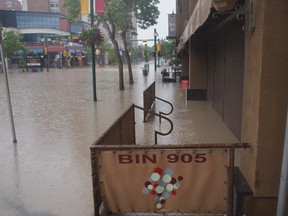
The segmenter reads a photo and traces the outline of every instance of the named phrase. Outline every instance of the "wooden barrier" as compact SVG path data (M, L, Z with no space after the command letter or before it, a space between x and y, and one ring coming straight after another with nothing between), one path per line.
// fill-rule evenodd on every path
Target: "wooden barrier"
M136 144L135 121L135 108L145 111L143 108L133 104L110 126L105 132L96 142L94 142L91 148L92 149L97 146L103 146L103 147L111 145L130 145L132 146ZM100 165L94 160L95 156L95 151L91 150L91 165L92 169L93 189L94 201L95 215L98 215L98 210L102 202L101 192L100 189L99 174L98 170ZM157 135L166 135L170 134L173 129L173 124L171 120L163 116L163 118L170 122L171 126L170 130L166 133L158 132L160 131L155 131L155 143L157 143ZM156 116L160 114L155 113ZM148 113L153 111L147 111Z
M233 144L198 144L176 145L154 145L150 146L144 145L94 145L90 148L91 156L93 188L95 216L99 216L99 208L103 201L105 212L119 213L140 212L149 213L153 212L158 213L189 213L217 215L224 215L233 216L233 202L234 190L233 186L234 166L234 154L236 148L247 148L250 144L235 143Z
M150 110L146 110L143 108L134 104L132 104L122 116L117 119L104 133L93 145L108 145L112 143L115 145L129 144L131 145L136 144L135 119L135 108L142 110L144 112L150 113L161 118L163 118L170 123L170 129L166 133L155 130L154 132L155 142L154 144L157 144L157 135L165 136L170 134L172 132L173 128L173 122L168 118L152 111Z
M135 127L135 122L134 105L131 105L125 112L123 115L118 118L104 134L92 145L108 145L112 143L118 145L127 144L125 145L129 144L131 145L136 144Z
M229 144L198 144L176 145L136 145L135 124L135 108L151 113L168 121L171 125L170 130L166 133L155 131L155 144L157 144L157 135L167 135L171 133L173 129L173 122L168 118L152 111L132 104L123 115L118 118L111 126L90 148L95 216L100 216L99 208L103 204L105 212L120 213L139 212L148 214L152 212L155 213L201 213L213 215L222 215L233 216L233 206L234 186L236 185L237 200L237 208L242 206L243 196L243 191L238 189L239 181L234 184L234 180L236 173L234 165L234 156L236 148L246 148L250 145L241 143ZM177 193L183 179L183 184L182 191L179 190L179 199L173 198ZM148 102L152 104L150 98L147 96L151 94L146 93ZM151 86L152 94L155 87ZM192 200L192 204L186 201Z
M155 94L155 82L153 82L143 93L143 98L144 116L144 122L146 122L147 117L149 113L152 109L155 101L155 99L157 99L170 105L171 109L169 112L164 112L160 111L160 123L161 121L161 117L162 115L166 115L166 116L171 114L172 113L174 108L172 104L168 101L158 97Z
M143 93L143 100L144 116L144 123L146 120L146 118L149 112L147 111L151 109L154 103L155 99L155 82L153 82Z
M136 143L135 128L135 124L134 105L131 105L122 116L119 117L111 126L92 146L105 146L113 144L121 145L126 144L131 145L135 145ZM100 187L98 168L99 166L97 162L95 160L91 161L93 185L94 205L95 210L99 208L102 202ZM95 157L92 150L91 152L91 158ZM99 215L96 212L95 215Z
M90 148L92 173L93 191L95 216L99 216L99 208L103 202L105 211L121 213L134 212L154 212L158 213L162 212L193 213L226 214L229 216L233 216L234 174L234 152L236 148L245 148L250 146L242 143L230 144L203 144L171 145L136 145L135 126L135 108L152 113L160 118L162 115L132 104L123 115L118 118L111 126ZM177 194L177 190L181 184L176 182L176 176L179 181L183 181L183 175L186 180L178 200L168 198ZM169 135L173 129L173 123L169 118L162 116L166 120L171 124L170 130L166 133L155 131L155 144L157 144L157 135ZM141 185L139 185L139 178L142 182L144 178L148 178L143 184L142 195L138 190ZM183 202L187 196L193 200L193 205ZM171 170L176 173L180 173L182 175L172 176ZM210 197L213 201L207 202L205 194ZM203 201L197 201L200 196ZM237 206L241 199L237 200ZM172 205L169 200L173 200ZM189 192L190 188L194 191ZM196 203L200 202L200 206ZM137 194L132 195L132 192ZM203 202L205 205L203 209Z

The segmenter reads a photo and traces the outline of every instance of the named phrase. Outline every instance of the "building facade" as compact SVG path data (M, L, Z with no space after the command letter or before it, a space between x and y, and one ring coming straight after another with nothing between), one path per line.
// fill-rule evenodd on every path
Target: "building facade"
M63 6L63 0L22 0L22 4L16 0L12 1L6 1L5 5L9 2L9 4L14 5L14 8L10 7L7 7L0 11L0 22L3 27L13 29L23 36L23 41L28 47L36 45L37 46L43 45L43 41L45 37L53 35L57 35L66 36L78 34L80 33L82 28L91 26L87 23L82 21L73 23L68 22L66 18L66 10ZM20 9L18 10L15 9L17 4ZM0 5L2 5L2 1Z
M0 10L15 10L20 11L22 10L22 6L20 1L18 0L1 0L0 3Z
M253 195L245 197L242 215L251 216L259 215L264 216L276 215L277 204L285 129L288 100L288 63L286 59L288 52L288 29L284 26L288 19L288 2L284 0L275 1L265 0L236 0L232 1L224 0L217 1L203 0L176 0L177 14L177 37L178 41L177 54L182 57L183 67L183 74L189 76L189 88L187 92L187 99L207 100L238 139L241 142L251 144L250 150L240 151L237 155L237 163L248 184L252 190Z
M67 11L63 8L63 4L64 0L22 0L23 10L25 11L44 12L56 12L66 14Z
M27 5L27 11L36 12L49 12L49 0L25 0L25 4L24 2L23 4Z
M42 39L47 35L70 35L70 26L67 21L65 16L59 13L34 12L22 11L16 11L0 10L0 21L1 25L5 28L14 28L17 32L23 36L23 42L27 44L40 44Z

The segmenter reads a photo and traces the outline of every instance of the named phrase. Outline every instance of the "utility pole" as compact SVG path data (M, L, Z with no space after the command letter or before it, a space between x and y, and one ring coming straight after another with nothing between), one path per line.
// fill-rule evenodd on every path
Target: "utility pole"
M48 51L48 39L46 34L44 41L44 57L46 55L45 61L46 65L47 72L49 72L49 67L50 61Z
M154 50L155 54L154 59L154 69L155 73L157 69L157 46L156 42L158 34L155 28L154 30Z
M95 58L95 43L93 39L92 42L91 46L92 58L92 72L93 88L93 97L94 101L97 101L96 90L96 75ZM93 2L95 1L91 0L90 1L90 11L91 25L91 29L94 29L94 11Z
M157 50L158 63L158 67L160 67L160 59L161 55L160 57L161 47L160 40L158 37Z

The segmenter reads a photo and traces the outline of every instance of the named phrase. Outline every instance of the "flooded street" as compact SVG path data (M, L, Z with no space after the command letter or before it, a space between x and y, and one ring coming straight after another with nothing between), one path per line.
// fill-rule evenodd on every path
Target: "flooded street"
M163 83L161 78L160 69L155 74L151 63L148 77L142 75L141 64L133 67L134 85L128 83L128 73L125 67L125 91L119 91L117 66L108 66L98 69L96 76L97 102L93 102L92 79L91 68L69 69L52 69L48 72L16 72L9 72L9 80L17 140L17 144L13 144L12 139L3 72L0 75L0 216L91 216L93 212L92 184L89 148L126 109L133 103L143 106L143 92L152 82L156 80L156 96L160 97L171 102L174 106L174 111L170 117L174 124L174 129L168 137L158 137L158 143L170 144L237 142L237 140L224 124L221 119L206 101L186 101L186 90L182 88L179 82L173 83ZM142 111L136 111L136 142L143 144L154 144L154 129L166 130L170 126L162 120L161 126L156 118L144 125ZM162 102L157 101L156 110L169 110L169 106Z

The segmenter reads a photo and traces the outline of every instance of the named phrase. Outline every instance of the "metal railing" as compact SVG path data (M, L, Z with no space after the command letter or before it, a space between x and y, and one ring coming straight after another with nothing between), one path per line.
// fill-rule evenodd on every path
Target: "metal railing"
M147 111L152 109L155 99L159 100L166 103L170 105L171 109L169 112L164 112L160 111L160 124L161 122L161 116L164 115L170 115L173 111L174 109L173 104L168 101L156 96L155 95L155 82L153 82L143 93L143 105L145 110L144 111L144 122L146 122L146 119L149 112Z
M155 130L154 135L155 139L154 143L155 142L156 145L158 141L157 140L157 135L167 136L168 135L173 131L173 122L168 118L164 116L162 116L162 115L150 110L146 110L143 108L139 106L135 105L133 106L136 108L142 110L148 113L150 113L159 117L160 119L163 118L169 122L170 123L170 127L169 131L165 133L158 131Z
M154 135L155 143L153 144L157 144L158 140L157 137L158 135L165 136L170 134L173 130L173 123L170 119L155 112L151 110L146 110L143 108L134 104L133 104L104 132L104 134L92 145L107 145L111 144L116 145L130 144L131 145L136 144L135 117L135 108L139 109L140 110L145 111L166 120L170 123L170 129L166 133L156 130L154 131Z

